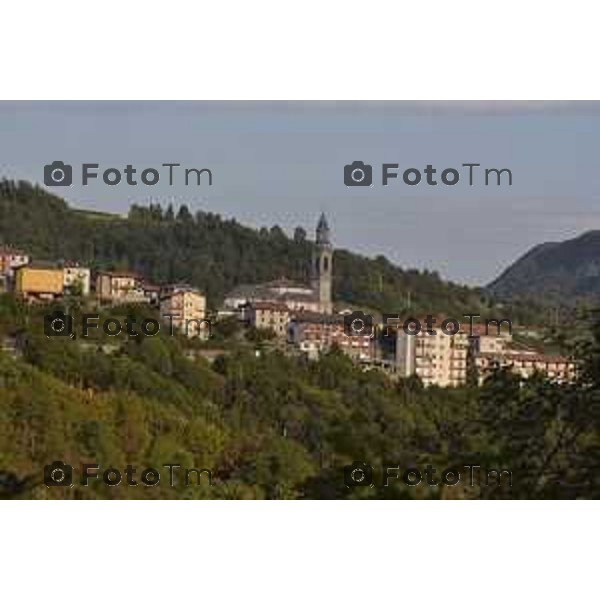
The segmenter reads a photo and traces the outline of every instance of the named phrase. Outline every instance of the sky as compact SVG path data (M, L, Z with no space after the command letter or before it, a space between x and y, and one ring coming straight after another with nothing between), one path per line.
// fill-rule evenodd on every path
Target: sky
M312 237L321 210L327 214L335 246L374 256L381 253L402 267L436 270L446 279L472 285L486 285L534 245L548 241L561 241L600 227L600 153L600 103L411 102L0 102L0 177L28 180L43 185L44 165L59 160L74 166L75 179L72 186L49 188L76 207L125 213L131 204L170 203L218 213L254 227L280 225L290 234L297 225L304 227ZM121 184L109 187L101 179L102 170L113 167L122 170L129 164L138 169L159 168L162 180L155 186ZM454 186L420 184L412 187L402 183L402 172L409 168L423 169L431 163L439 180L442 169L457 168L461 180ZM180 177L169 187L167 173L161 163L180 163L183 168L210 168L214 185L186 186ZM512 185L483 185L483 176L470 187L465 163L480 163L482 168L511 169ZM344 166L356 160L373 165L373 187L344 186ZM100 163L100 178L81 186L81 163ZM387 186L381 184L382 163L399 163L399 177Z

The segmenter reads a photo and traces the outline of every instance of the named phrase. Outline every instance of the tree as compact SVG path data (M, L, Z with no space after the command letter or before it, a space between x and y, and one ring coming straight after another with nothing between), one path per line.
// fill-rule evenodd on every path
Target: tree
M306 240L307 238L307 234L305 229L299 226L295 228L293 238L294 243L299 244L303 244Z
M186 204L182 204L178 211L177 217L177 221L186 224L193 222L192 216Z
M274 330L270 328L261 328L249 327L246 333L246 339L251 342L259 343L272 340L276 338L276 334Z

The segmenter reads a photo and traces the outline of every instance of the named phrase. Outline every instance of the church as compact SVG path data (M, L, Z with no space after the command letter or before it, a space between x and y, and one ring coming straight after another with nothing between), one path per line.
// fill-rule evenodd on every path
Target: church
M224 303L225 309L236 310L246 305L260 303L275 303L279 305L285 305L289 311L294 313L303 312L319 313L328 315L333 313L332 289L333 247L331 243L330 229L324 214L322 212L316 228L316 238L310 268L310 286L283 278L262 284L236 286L226 297Z

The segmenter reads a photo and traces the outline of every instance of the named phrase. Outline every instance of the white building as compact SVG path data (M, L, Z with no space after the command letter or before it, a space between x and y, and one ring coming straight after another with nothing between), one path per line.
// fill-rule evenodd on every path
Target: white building
M573 359L558 355L550 355L542 354L533 350L508 350L502 353L488 353L484 352L475 356L475 363L479 385L497 368L507 368L523 379L527 379L537 373L541 374L558 383L564 383L572 381L575 377L577 372L577 364Z
M312 288L284 278L262 284L244 284L236 287L228 294L224 301L224 308L232 310L238 309L248 304L265 303L285 304L290 311L296 311L319 312L319 298L317 292Z
M268 303L285 304L290 312L302 312L332 314L333 310L332 296L333 248L330 238L330 230L324 214L322 214L317 225L315 243L310 263L307 267L311 275L310 286L284 278L261 284L242 284L233 289L226 297L224 301L224 309L229 310L236 310L245 305L258 303Z
M434 385L442 387L454 387L466 384L467 374L469 343L468 334L462 329L453 335L446 335L439 326L433 325L432 330L435 334L428 333L426 327L422 327L418 334L413 335L405 332L402 327L398 327L396 342L396 364L397 374L402 377L419 376L425 386ZM441 322L438 318L437 323Z
M73 292L75 290L80 290L83 296L87 296L90 294L91 282L91 276L90 269L79 265L76 263L65 263L63 266L63 278L65 293Z

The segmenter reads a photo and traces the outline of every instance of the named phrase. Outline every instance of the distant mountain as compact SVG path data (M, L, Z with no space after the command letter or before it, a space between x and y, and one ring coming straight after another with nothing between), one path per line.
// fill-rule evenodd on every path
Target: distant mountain
M307 281L312 247L305 231L298 227L292 239L278 226L256 230L211 213L199 211L193 215L184 204L175 212L171 206L132 206L127 217L74 209L62 199L26 182L0 181L0 242L19 247L36 258L77 260L96 268L122 268L134 270L155 283L187 281L206 291L211 306L218 306L226 293L238 284L268 281L282 276L303 281ZM490 302L482 290L443 281L437 273L400 268L381 256L372 259L341 249L335 249L333 273L334 300L387 312L402 312L462 315L465 309L485 314ZM410 310L405 304L410 296Z
M590 231L576 238L562 242L543 243L534 247L503 272L495 281L488 285L487 289L498 299L508 300L516 298L532 298L538 301L560 302L566 304L573 304L578 300L600 301L600 231Z

